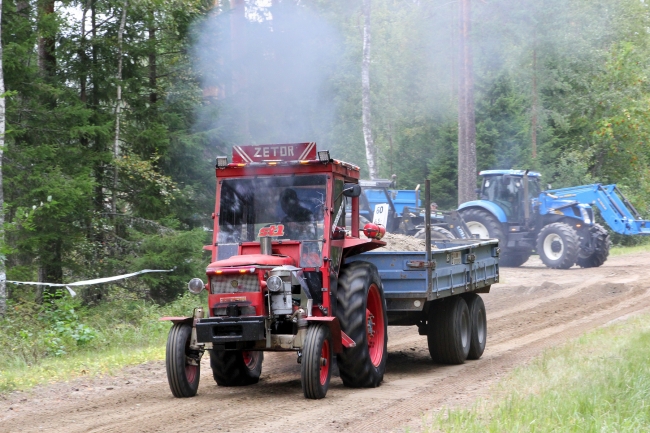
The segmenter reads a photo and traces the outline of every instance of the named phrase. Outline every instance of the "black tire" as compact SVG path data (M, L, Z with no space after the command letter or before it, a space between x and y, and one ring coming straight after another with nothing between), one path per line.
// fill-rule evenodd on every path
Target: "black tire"
M353 262L342 269L339 276L337 295L337 315L342 329L356 344L355 348L343 348L343 352L337 355L337 362L342 380L345 386L354 387L377 387L382 382L385 371L387 358L387 322L386 303L380 278L377 269L372 263L358 261ZM367 309L374 312L370 324L366 315Z
M474 208L461 210L460 213L462 218L468 227L472 235L479 234L481 239L498 239L502 250L503 250L506 244L506 237L501 223L497 220L495 216L486 210Z
M210 365L213 373L213 377L217 385L226 387L237 386L244 386L258 383L261 373L264 356L262 351L250 351L234 350L230 351L220 350L210 350Z
M331 376L332 360L332 353L333 347L331 341L331 335L328 326L321 324L309 326L302 351L301 370L301 379L302 387L305 398L312 399L321 399L325 397L328 389Z
M194 397L197 393L200 379L200 352L189 348L190 343L192 328L188 323L179 323L173 325L168 335L166 350L166 370L169 385L173 395L178 398Z
M434 301L429 310L427 337L429 352L434 362L448 364L463 364L467 358L470 349L471 335L471 323L469 310L466 301L460 296L453 296L442 301Z
M575 263L578 257L580 244L579 238L574 228L567 224L558 222L550 224L542 228L537 238L537 252L544 264L550 268L559 269L568 269Z
M481 297L477 294L473 293L468 293L464 298L469 310L471 334L470 341L470 346L467 359L476 360L481 357L485 349L487 337L487 328L486 311L484 303Z
M524 264L530 257L531 253L501 253L499 260L499 266L504 267L518 267Z
M445 240L452 240L456 238L452 232L442 227L436 226L431 226L431 240L433 241L440 240L444 241ZM426 235L425 228L421 228L418 232L415 233L414 237L420 239L425 239Z
M588 252L581 250L576 261L576 264L583 268L598 267L602 265L607 260L611 244L610 236L606 229L599 224L595 224L590 230L592 249Z

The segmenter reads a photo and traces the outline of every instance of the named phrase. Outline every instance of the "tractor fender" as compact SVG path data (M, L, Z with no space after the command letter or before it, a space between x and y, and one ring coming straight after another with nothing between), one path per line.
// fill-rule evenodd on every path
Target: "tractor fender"
M475 200L461 204L458 209L459 211L464 209L473 208L477 208L482 209L489 212L495 216L499 222L503 223L507 223L507 218L505 213L501 207L494 203L486 200Z
M159 321L170 321L175 324L187 323L188 324L193 325L194 319L194 317L172 316L167 316L159 318Z
M335 353L341 353L344 346L345 348L356 347L356 343L347 335L341 330L340 324L338 318L329 316L325 317L319 316L312 316L304 318L308 323L324 323L329 327L332 338L332 344Z

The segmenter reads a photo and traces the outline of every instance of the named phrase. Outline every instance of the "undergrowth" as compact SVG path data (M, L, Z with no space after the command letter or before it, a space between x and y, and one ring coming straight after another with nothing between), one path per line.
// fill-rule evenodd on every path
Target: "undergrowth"
M133 299L127 296L118 296L93 307L82 306L80 298L70 296L65 292L58 292L52 296L46 295L42 303L24 300L8 302L7 314L0 322L0 392L29 388L33 385L67 379L86 374L102 374L124 366L164 358L164 344L171 323L158 320L163 316L190 316L194 307L206 304L206 295L198 297L187 293L163 307L149 301Z

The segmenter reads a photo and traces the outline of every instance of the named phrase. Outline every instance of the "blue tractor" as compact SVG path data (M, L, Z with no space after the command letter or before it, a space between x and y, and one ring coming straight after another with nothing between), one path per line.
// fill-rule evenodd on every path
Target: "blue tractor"
M584 268L601 266L607 260L611 243L607 229L594 222L593 205L598 208L602 217L614 232L625 234L650 234L650 221L643 220L636 210L615 185L605 185L597 184L543 191L540 185L540 174L526 170L487 170L479 173L482 178L482 186L477 190L481 199L464 203L459 208L459 212L473 235L482 238L498 238L501 249L500 265L516 267L526 262L532 253L537 253L547 267L561 269L567 269L575 264Z

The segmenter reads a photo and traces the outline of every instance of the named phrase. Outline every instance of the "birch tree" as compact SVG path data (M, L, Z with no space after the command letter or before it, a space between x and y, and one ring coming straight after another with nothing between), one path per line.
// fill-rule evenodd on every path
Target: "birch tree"
M369 171L369 175L371 179L377 179L376 148L373 140L371 118L370 95L370 61L371 39L370 21L371 11L371 0L363 0L362 9L364 19L363 30L363 45L362 68L362 124L365 146L367 163Z
M4 146L5 124L5 100L4 95L5 91L2 64L3 57L1 36L2 32L2 0L0 0L0 249L4 244L4 202L2 170L2 161ZM7 296L6 287L6 281L5 258L1 249L0 251L0 316L4 316L6 309L6 300Z

